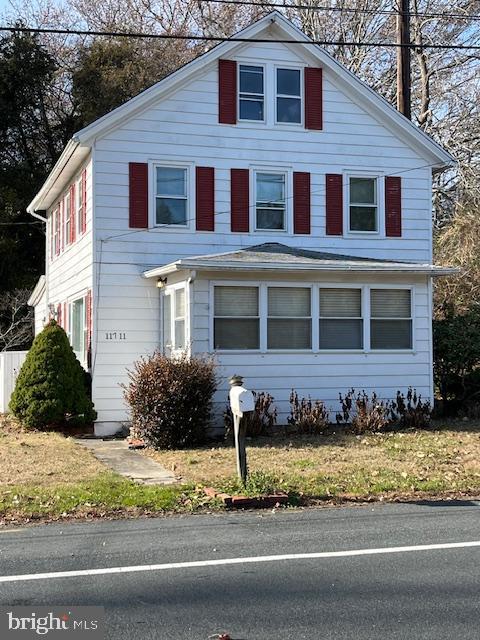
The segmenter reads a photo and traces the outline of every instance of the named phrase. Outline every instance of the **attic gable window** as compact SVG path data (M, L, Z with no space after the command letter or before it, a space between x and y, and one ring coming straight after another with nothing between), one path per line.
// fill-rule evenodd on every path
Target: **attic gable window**
M168 225L187 226L187 169L180 167L171 167L157 166L155 169L155 221L156 225Z
M264 69L260 66L255 66L239 65L239 119L249 121L264 121Z
M299 69L279 69L276 70L276 119L277 123L287 123L300 124L302 117L301 82L301 74Z

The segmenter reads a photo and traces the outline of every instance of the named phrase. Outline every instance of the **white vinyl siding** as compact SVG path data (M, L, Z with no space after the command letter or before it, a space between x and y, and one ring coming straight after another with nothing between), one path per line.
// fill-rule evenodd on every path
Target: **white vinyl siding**
M399 349L412 349L411 289L371 289L370 294L371 316L370 337L372 349L386 350Z
M363 349L362 292L360 288L320 288L320 316L319 343L320 349Z
M288 349L297 350L310 349L312 344L311 329L311 289L306 287L268 287L267 349Z

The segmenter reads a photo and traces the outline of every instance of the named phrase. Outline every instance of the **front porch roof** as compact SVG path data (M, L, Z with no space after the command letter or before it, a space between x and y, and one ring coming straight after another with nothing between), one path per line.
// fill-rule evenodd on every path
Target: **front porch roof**
M458 272L457 268L438 266L426 263L412 263L396 261L380 260L290 247L279 243L266 243L228 252L183 258L169 264L157 267L144 272L144 277L148 278L165 276L174 272L184 270L207 271L236 271L240 272L263 271L303 272L324 271L358 272L413 273L435 275L450 275Z

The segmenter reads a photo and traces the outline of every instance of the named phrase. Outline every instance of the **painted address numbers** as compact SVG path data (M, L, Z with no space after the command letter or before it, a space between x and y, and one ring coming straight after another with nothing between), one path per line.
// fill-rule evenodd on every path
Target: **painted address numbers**
M106 332L105 335L105 339L109 341L114 340L118 341L122 341L126 340L126 333L124 332Z

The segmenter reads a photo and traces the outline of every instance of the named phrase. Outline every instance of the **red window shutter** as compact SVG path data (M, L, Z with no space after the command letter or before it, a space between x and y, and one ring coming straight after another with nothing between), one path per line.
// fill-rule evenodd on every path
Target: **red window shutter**
M62 307L61 303L58 303L57 306L57 324L60 326L62 326Z
M311 192L310 179L310 173L306 172L293 172L293 200L294 222L294 234L310 234L311 218L311 205L310 196Z
M81 224L81 230L82 234L86 232L87 198L87 189L86 168L82 172L81 180L82 198L82 204L81 217L82 215Z
M75 199L75 184L70 185L70 217L71 221L70 228L70 243L74 243L76 239L76 217L75 212L76 214Z
M387 176L385 179L385 204L386 226L386 236L393 237L401 237L402 231L401 190L401 177Z
M249 232L249 169L231 169L231 232Z
M305 129L320 130L323 128L323 93L322 68L307 67L305 70Z
M87 341L86 347L87 357L87 365L90 369L91 365L91 353L92 331L92 295L91 290L88 290L86 297L86 303L85 314Z
M63 326L65 331L68 332L68 315L67 311L68 307L66 301L63 305Z
M236 124L237 118L237 65L236 61L219 59L219 75L218 79L219 89L219 122L225 124Z
M196 194L196 229L200 231L214 231L214 225L215 181L214 172L214 168L210 167L196 167L196 180L195 184Z
M343 235L343 176L340 174L326 174L326 235Z
M129 163L129 226L132 228L148 228L148 167L147 163Z

